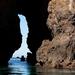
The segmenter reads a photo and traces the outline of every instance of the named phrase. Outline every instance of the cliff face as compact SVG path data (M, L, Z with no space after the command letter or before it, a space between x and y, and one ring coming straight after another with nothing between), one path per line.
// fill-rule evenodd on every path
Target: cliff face
M20 21L18 17L18 14L21 14L25 16L27 20L29 29L29 32L27 41L29 49L32 51L32 59L35 64L36 60L40 65L45 66L47 66L55 68L75 68L75 34L75 4L74 6L75 1L73 0L58 0L60 1L54 0L35 0L4 0L0 0L0 65L5 64L7 63L10 57L11 57L15 50L16 50L20 47L22 39L22 37L20 31L19 23ZM47 10L48 8L48 12Z
M53 38L52 38L51 42L49 39L43 40L42 45L38 49L36 53L37 62L41 65L45 67L47 67L47 66L51 68L75 68L75 4L74 6L75 2L74 0L58 0L60 1L55 0L51 0L48 5L48 10L49 16L48 14L47 24L48 28L52 30L52 34L51 32Z

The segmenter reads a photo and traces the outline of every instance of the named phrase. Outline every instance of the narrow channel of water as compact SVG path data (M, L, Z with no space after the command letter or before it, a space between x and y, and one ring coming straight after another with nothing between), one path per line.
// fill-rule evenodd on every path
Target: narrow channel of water
M44 70L41 68L36 67L29 64L25 61L23 62L19 61L21 60L17 58L12 58L9 62L9 63L8 67L3 66L5 67L0 67L0 75L75 75L75 70L65 69L67 70L63 69L46 69Z

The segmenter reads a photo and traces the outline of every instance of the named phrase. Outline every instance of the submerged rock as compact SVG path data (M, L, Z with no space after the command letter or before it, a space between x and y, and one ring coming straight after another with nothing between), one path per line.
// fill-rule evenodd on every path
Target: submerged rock
M23 56L21 56L21 61L25 61L25 57Z
M51 68L75 68L75 4L74 6L75 1L73 0L72 4L71 2L70 4L70 0L51 0L48 5L48 11L49 15L47 20L47 24L48 28L52 30L52 34L53 38L51 41L47 40L49 39L43 40L42 44L38 50L37 50L36 54L37 64L38 62L41 66L40 61L42 64L42 66L47 67L47 66Z

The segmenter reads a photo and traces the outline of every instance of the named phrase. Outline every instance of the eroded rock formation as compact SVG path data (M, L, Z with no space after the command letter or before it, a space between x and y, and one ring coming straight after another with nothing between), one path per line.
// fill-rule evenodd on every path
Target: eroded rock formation
M19 23L20 21L18 17L18 14L22 14L22 15L26 16L27 21L28 23L29 31L27 43L29 48L32 52L33 61L36 62L36 58L39 64L43 66L48 66L54 68L73 68L73 67L75 68L75 34L75 4L74 6L75 1L73 0L40 0L29 0L0 0L0 65L7 63L7 62L14 52L16 50L20 47L22 38L20 31ZM48 8L48 12L47 10ZM40 45L40 49L39 47Z
M48 28L52 30L52 34L53 38L51 41L49 39L43 40L42 45L38 49L36 53L37 56L36 57L39 64L43 63L42 64L42 66L46 67L55 68L75 68L75 2L74 0L70 1L72 0L51 0L48 5L48 10L49 16L48 14L47 24Z

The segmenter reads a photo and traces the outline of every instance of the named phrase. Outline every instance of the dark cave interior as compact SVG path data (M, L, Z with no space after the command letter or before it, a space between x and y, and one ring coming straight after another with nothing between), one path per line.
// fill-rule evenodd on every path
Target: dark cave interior
M38 1L34 0L12 0L4 1L6 0L1 0L0 3L0 48L1 46L0 53L0 60L1 60L0 64L3 65L1 64L6 64L7 62L11 57L15 50L16 50L20 47L22 40L22 36L20 32L20 28L19 25L20 21L18 17L18 14L22 14L22 15L26 16L26 19L28 23L29 31L28 37L27 40L28 48L31 50L32 54L32 60L35 61L34 64L36 61L36 52L39 47L44 39L48 39L51 40L52 38L51 34L51 30L49 30L46 24L47 19L48 15L47 9L49 0L36 0Z

